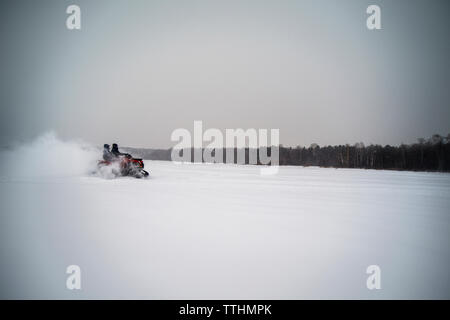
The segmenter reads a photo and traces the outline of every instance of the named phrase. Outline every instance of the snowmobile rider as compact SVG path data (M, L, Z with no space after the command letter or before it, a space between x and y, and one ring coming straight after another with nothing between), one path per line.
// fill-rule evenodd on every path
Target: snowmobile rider
M112 146L111 153L114 157L118 158L120 156L125 156L130 157L130 155L126 153L121 153L118 148L118 146L115 142Z
M104 160L109 162L113 160L114 157L113 156L111 153L109 144L104 144L103 154L103 158Z

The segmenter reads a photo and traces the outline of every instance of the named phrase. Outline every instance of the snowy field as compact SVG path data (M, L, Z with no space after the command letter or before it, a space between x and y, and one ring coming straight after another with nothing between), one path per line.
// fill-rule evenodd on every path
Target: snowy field
M130 178L107 179L81 173L81 167L71 172L45 170L49 160L37 164L23 158L24 172L16 172L3 164L0 179L0 298L60 298L65 299L98 298L199 299L295 299L329 298L333 299L450 298L450 174L319 168L282 167L277 175L261 176L257 166L190 164L179 165L169 162L145 161L152 178L145 180ZM82 271L82 291L66 290L66 266L79 265ZM381 267L381 290L368 290L366 286L366 267L373 264ZM64 157L52 157L51 167L63 165ZM32 174L25 168L36 165L44 170ZM17 151L22 156L34 148L30 146ZM8 163L13 154L3 153L3 163ZM84 152L69 146L75 157Z

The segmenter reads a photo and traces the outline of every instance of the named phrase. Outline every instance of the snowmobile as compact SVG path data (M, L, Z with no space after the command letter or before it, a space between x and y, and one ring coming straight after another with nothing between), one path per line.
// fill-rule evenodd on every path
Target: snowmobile
M106 166L112 166L116 164L118 165L113 168L112 172L117 176L131 176L137 178L145 178L149 176L149 174L144 168L144 164L143 159L135 158L128 154L122 155L124 156L119 156L116 160L110 161L102 160L98 162L98 168L100 169Z

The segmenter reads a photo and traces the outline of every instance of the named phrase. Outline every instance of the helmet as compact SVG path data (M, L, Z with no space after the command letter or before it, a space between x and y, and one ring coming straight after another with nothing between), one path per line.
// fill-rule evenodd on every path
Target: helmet
M109 149L110 145L108 144L104 144L104 148L105 148Z
M114 149L118 148L118 146L115 142L112 146Z

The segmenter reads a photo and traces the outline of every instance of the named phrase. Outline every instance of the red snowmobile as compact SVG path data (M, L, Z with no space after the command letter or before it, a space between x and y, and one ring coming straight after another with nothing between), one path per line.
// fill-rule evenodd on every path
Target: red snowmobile
M116 160L110 161L102 160L98 162L99 169L105 166L110 166L117 163L119 169L113 168L113 173L117 176L131 176L137 178L144 178L149 176L149 174L144 168L144 163L142 159L134 158L130 154L126 154L122 156L119 156Z

